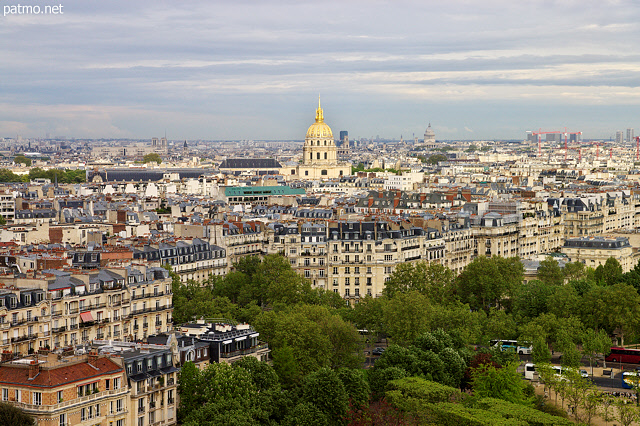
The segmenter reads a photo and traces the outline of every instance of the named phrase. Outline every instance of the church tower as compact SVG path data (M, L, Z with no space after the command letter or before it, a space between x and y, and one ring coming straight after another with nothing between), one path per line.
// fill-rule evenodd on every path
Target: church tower
M323 113L321 106L319 96L318 107L316 111L315 123L310 126L306 134L303 150L303 165L315 165L319 166L330 165L335 165L337 162L337 150L331 128L324 122Z

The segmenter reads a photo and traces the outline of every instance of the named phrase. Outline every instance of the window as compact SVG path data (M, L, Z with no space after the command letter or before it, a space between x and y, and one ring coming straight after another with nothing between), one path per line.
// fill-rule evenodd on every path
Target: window
M350 279L351 278L347 277L345 279L345 283L346 287L348 285L350 285Z
M360 283L359 277L355 277L354 282L355 285L359 285Z
M3 388L2 391L2 401L8 401L9 397L9 389L5 388Z
M367 274L371 274L372 272L372 271L371 267L367 267L367 271L366 272Z
M345 289L345 296L350 296L350 291L349 289Z
M338 269L337 267L333 267L333 274L336 275L338 274Z
M393 256L391 255L385 255L384 258L385 261L391 261L393 260Z
M321 175L326 176L328 174L327 171L328 170L321 170ZM325 155L325 160L326 158L326 153Z
M57 401L58 403L63 402L63 391L58 391L57 394Z
M61 414L59 417L59 426L67 426L67 421L66 414Z
M105 388L106 390L110 390L110 379L106 379L105 382Z
M345 267L345 269L344 273L346 274L350 274L350 267Z
M116 402L116 412L120 412L123 411L123 399L118 399Z
M87 408L82 408L81 411L81 421L85 421L87 420L86 409Z

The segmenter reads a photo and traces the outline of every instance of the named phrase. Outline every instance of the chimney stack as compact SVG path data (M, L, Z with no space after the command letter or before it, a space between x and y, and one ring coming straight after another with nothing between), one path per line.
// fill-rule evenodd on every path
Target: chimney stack
M88 363L93 366L96 367L97 367L96 362L97 364L98 355L97 351L93 350L88 353Z
M29 367L29 380L33 380L39 373L40 371L40 367L39 362L37 357L35 357L35 359L30 362Z

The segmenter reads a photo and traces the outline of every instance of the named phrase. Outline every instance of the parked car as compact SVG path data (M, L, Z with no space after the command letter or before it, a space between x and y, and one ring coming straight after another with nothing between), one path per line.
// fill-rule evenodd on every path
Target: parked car
M379 356L383 354L385 350L385 348L377 347L372 350L372 355L376 355Z

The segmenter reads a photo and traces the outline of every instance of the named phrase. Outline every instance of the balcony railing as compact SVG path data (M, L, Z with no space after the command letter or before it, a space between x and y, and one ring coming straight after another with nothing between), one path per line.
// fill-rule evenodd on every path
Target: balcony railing
M263 344L257 345L251 348L229 352L224 352L220 354L221 359L222 358L231 358L245 355L255 353L261 350L268 349L268 345L269 344L265 343Z
M84 405L89 402L101 399L105 397L112 396L126 395L129 392L127 387L126 388L104 391L93 394L64 401L56 404L46 405L37 405L11 401L11 404L16 406L28 412L34 412L43 413L57 411L68 407Z

